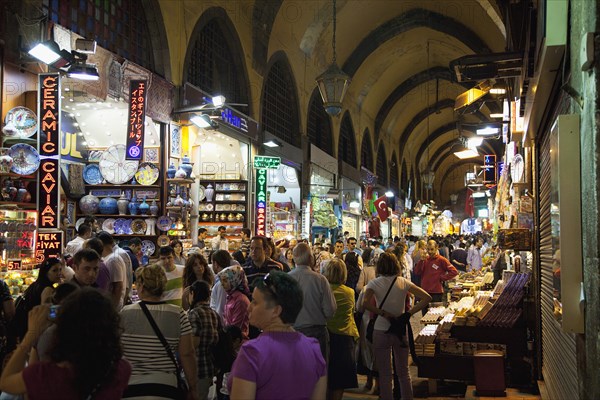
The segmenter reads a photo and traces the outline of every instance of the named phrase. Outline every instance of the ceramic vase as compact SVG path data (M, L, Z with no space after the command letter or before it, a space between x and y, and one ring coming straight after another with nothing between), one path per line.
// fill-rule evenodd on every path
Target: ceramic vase
M182 164L180 165L180 169L184 170L186 173L186 178L191 178L192 168L193 170L193 165L194 164L190 163L190 158L186 155L185 155L182 160Z
M126 197L124 192L122 192L122 194L117 202L117 206L119 215L126 215L128 210L129 201Z
M174 200L173 204L178 207L183 206L184 206L185 202L185 201L179 194L175 200Z
M27 203L31 201L31 195L27 190L23 182L20 182L18 191L17 196L17 202Z
M177 170L175 174L175 178L182 179L188 178L187 177L187 172L180 166L178 170Z
M94 214L98 213L100 200L95 196L91 195L86 195L80 199L79 204L81 210L83 214Z
M155 199L154 198L150 206L150 214L153 216L157 216L159 211L159 208L157 204Z
M177 170L177 169L172 162L167 170L167 176L169 179L173 179Z
M139 207L139 205L135 196L135 194L132 198L132 199L128 206L130 215L138 215Z
M5 173L9 173L12 167L13 163L13 158L8 154L9 150L9 148L0 148L0 172Z
M113 215L117 213L118 211L118 204L117 200L111 197L106 197L99 201L99 210L101 214L109 215Z
M150 205L148 205L146 201L146 196L145 198L144 196L143 201L139 206L139 213L142 215L148 215L150 209Z
M212 199L215 191L214 190L213 186L210 184L208 184L204 192L206 199L207 202L212 202Z

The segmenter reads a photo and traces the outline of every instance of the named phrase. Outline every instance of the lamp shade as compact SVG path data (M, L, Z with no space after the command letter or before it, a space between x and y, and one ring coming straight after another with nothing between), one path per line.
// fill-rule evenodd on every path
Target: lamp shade
M433 184L435 177L435 173L430 169L429 169L421 174L421 179L423 183L427 189L432 189Z
M457 203L458 195L459 194L454 193L453 194L449 194L451 195L449 196L451 204L455 204Z
M342 109L342 102L351 80L349 76L343 72L339 66L334 62L329 66L325 72L316 78L316 79L326 112L331 116L335 116L339 115Z

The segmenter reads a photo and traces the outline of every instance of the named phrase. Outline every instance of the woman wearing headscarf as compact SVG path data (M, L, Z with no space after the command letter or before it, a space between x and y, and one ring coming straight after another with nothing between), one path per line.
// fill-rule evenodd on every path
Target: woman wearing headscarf
M224 322L225 326L230 325L238 326L241 330L245 339L249 338L249 324L248 307L250 303L249 298L249 288L247 279L243 267L236 265L223 269L218 275L223 288L227 294L227 298L223 315Z

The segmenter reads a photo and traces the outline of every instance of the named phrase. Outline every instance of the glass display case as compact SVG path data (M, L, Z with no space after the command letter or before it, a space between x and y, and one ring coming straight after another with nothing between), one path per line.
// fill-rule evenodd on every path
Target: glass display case
M12 209L0 209L0 237L4 238L3 250L0 252L1 258L2 271L13 270L31 270L35 265L35 248L37 224L37 211L32 211Z

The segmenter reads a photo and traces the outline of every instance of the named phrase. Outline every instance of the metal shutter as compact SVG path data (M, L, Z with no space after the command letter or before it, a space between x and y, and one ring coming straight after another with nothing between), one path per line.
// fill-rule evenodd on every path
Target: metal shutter
M538 155L538 195L540 207L539 244L538 243L541 271L541 306L542 328L542 373L547 390L551 400L572 399L578 399L577 363L575 335L563 331L560 324L553 315L553 300L552 243L550 213L550 198L551 178L550 153L551 133L549 127L540 144Z

